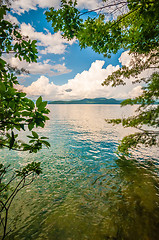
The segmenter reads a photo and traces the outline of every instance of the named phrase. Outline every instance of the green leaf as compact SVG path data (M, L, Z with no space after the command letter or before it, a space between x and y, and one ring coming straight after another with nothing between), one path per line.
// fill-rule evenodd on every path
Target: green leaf
M20 124L21 130L22 128L25 132L24 124Z
M42 97L41 96L37 99L36 104L37 109L42 102Z
M27 135L28 138L34 139L34 137L32 136Z
M50 118L46 116L44 116L45 120L50 120Z
M22 92L21 91L20 96L21 98L26 96L26 93Z
M29 100L28 104L31 109L34 109L35 106L33 101L29 99Z
M2 82L0 82L0 91L1 93L6 91L6 88L4 83Z
M42 137L39 139L48 139L48 137Z
M34 127L34 123L32 122L28 124L28 129L31 131Z
M40 111L44 110L47 104L47 101L43 101L45 102L41 102L38 106L38 110Z
M38 139L39 137L39 136L36 132L32 131L32 133L33 137Z
M11 134L10 143L9 142L9 147L11 150L13 146L15 141L14 132L12 130Z
M22 116L30 116L30 112L28 111L23 111L22 114Z
M51 146L49 142L42 140L44 141L40 141L48 148Z

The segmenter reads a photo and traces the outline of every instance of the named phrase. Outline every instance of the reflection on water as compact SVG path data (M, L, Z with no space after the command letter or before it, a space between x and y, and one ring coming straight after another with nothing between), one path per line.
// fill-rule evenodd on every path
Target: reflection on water
M44 149L37 154L26 154L8 153L8 151L1 151L1 160L4 159L8 162L12 161L13 165L17 167L34 160L42 162L43 174L30 186L18 195L12 207L10 218L14 227L14 231L7 239L28 240L32 239L41 240L116 240L157 240L159 235L159 187L157 153L157 149L151 149L151 157L149 150L143 149L138 149L137 156L141 156L137 160L122 158L118 159L114 152L117 148L119 139L135 130L131 129L124 129L119 126L113 127L105 123L104 119L117 117L131 114L135 108L128 108L122 109L117 105L50 105L51 110L50 119L45 129L38 131L50 138L51 146L50 150Z

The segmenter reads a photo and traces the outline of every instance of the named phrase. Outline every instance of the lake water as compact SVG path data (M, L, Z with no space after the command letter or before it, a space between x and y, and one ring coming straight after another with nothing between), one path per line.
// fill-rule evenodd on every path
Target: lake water
M139 148L135 153L135 159L127 160L125 158L119 159L115 153L120 139L126 135L135 131L135 129L125 129L120 126L113 126L106 123L104 118L109 118L122 117L130 115L135 111L136 107L128 107L122 108L118 105L49 105L50 113L50 121L48 121L44 129L38 129L38 133L48 137L51 144L51 148L42 150L36 154L18 153L13 151L1 150L0 160L4 162L11 163L15 168L23 166L32 161L40 161L43 172L31 185L19 192L12 206L10 213L10 223L14 230L7 239L24 240L132 240L155 240L159 239L159 194L158 161L158 154L157 149L153 148L149 149Z

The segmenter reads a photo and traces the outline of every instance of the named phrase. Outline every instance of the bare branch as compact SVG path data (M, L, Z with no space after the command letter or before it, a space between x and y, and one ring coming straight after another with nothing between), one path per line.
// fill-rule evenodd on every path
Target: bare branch
M14 173L12 177L10 180L4 187L5 188L0 189L0 193L1 192L8 187L9 184L15 179L16 179L16 175Z
M101 7L91 10L85 12L80 14L79 16L85 15L85 14L98 11L99 10L100 10L111 7L116 6L122 4L128 5L127 4L127 0L126 2L124 1L122 2L115 3L107 5L106 5L102 7Z

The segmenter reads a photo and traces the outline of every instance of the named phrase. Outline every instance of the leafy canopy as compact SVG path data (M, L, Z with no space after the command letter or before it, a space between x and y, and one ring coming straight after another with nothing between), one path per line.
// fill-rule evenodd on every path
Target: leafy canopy
M42 100L41 96L37 99L36 104L31 100L27 98L25 93L18 90L18 81L16 76L16 72L24 71L24 69L18 70L13 68L7 64L3 57L6 54L12 53L15 57L28 62L36 62L37 58L36 40L32 41L26 37L22 36L18 26L15 25L6 20L6 15L9 10L4 4L0 8L0 148L7 148L10 150L23 151L27 151L31 153L35 153L42 148L43 145L50 147L47 137L40 137L32 128L43 127L48 119L47 115L50 111L46 108L47 102ZM39 175L42 171L39 162L32 162L23 168L18 170L12 169L10 165L5 165L0 162L0 225L1 239L5 239L10 231L7 226L9 209L13 200L18 192L23 188L32 183L36 175ZM25 142L19 138L19 131L24 131L28 130L27 142ZM11 183L16 182L13 186L11 189ZM11 173L8 175L8 170Z
M125 5L127 8L127 13L118 15L117 19L105 21L105 14L99 14L95 17L88 16L84 21L83 15L91 11L81 13L76 7L77 2L62 0L61 3L61 7L59 10L55 10L53 7L45 13L48 21L51 22L55 32L58 31L62 31L63 38L73 39L75 36L78 40L81 48L91 47L95 52L102 53L106 56L110 56L110 53L116 53L121 48L140 53L147 53L153 49L158 48L159 28L159 21L158 14L159 4L158 0L146 0L134 1L136 0L120 1L116 2L112 0L110 4L105 3L105 8L113 7L114 6L119 9Z
M34 152L42 148L42 144L46 145L48 148L49 144L44 139L39 137L38 134L32 131L32 136L29 136L30 140L29 145L18 139L18 134L15 134L15 129L19 131L22 130L24 131L27 127L30 132L34 127L44 127L46 120L50 119L46 115L50 111L46 108L47 102L45 101L43 102L41 97L37 98L36 104L31 100L27 98L25 93L18 90L16 86L19 84L16 76L14 72L10 72L10 68L7 64L2 57L5 54L12 53L16 57L18 57L21 61L22 59L28 62L36 62L37 56L36 41L34 40L32 41L27 38L22 36L17 26L5 20L4 17L6 15L6 11L9 10L6 6L0 6L0 32L1 36L0 41L1 48L0 53L0 113L0 147L6 147L10 149Z

